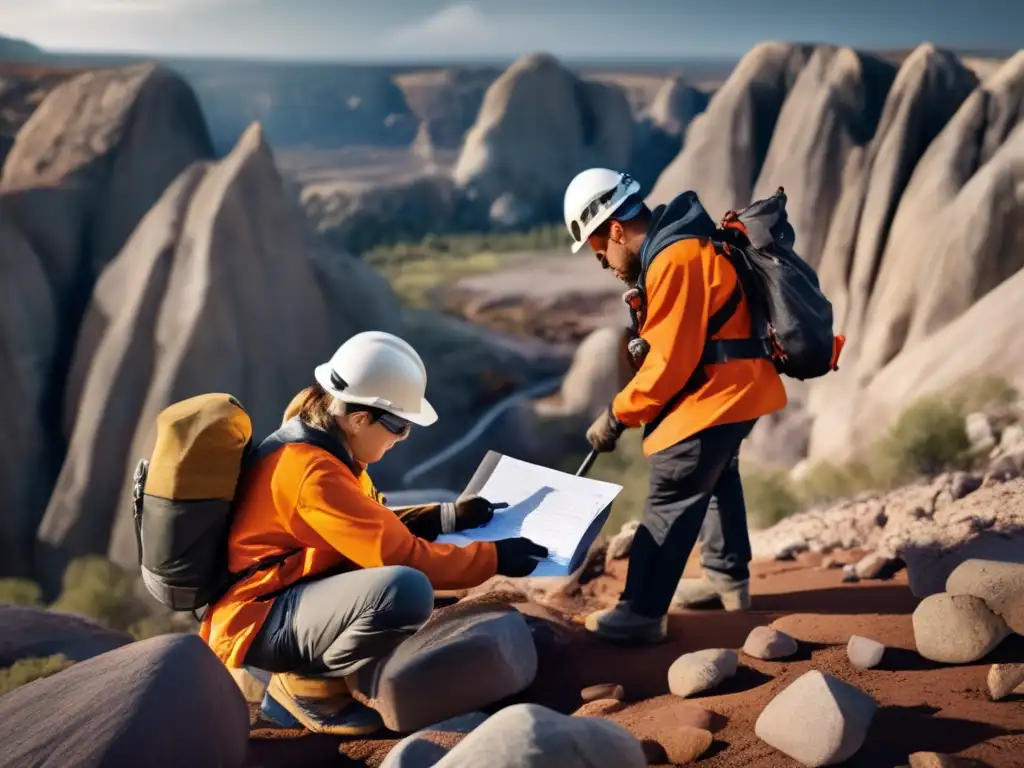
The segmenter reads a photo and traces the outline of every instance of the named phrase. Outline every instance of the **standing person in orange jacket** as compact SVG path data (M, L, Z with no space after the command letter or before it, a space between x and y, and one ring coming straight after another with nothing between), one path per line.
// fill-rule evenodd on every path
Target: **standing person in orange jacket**
M347 735L368 734L383 726L378 714L351 698L353 675L385 656L427 621L433 609L434 590L474 587L497 574L527 576L547 550L522 537L460 546L434 542L440 534L480 526L492 519L493 504L475 495L456 502L391 511L365 470L410 433L411 425L430 426L438 416L425 397L427 370L412 346L390 334L369 331L350 338L315 374L315 382L298 401L297 413L259 446L256 463L242 484L228 543L228 568L237 574L260 562L281 558L279 564L244 577L210 608L201 625L201 636L229 668L248 665L274 673L262 705L263 716L281 723L299 723L313 731Z
M645 295L638 334L649 351L633 378L586 433L589 443L600 452L611 451L625 428L644 427L643 451L650 464L650 487L642 519L631 548L626 585L617 606L588 616L587 629L605 640L628 642L657 642L665 638L670 604L686 606L718 597L728 610L749 607L749 540L738 463L739 448L759 417L781 410L787 402L784 386L770 358L753 356L712 365L701 364L706 345L722 340L745 339L751 335L751 314L734 266L711 242L717 228L692 192L684 193L668 204L649 211L639 194L640 186L626 174L596 167L579 173L567 187L564 202L565 221L574 242L573 253L589 243L601 266ZM698 536L702 538L703 579L679 579Z

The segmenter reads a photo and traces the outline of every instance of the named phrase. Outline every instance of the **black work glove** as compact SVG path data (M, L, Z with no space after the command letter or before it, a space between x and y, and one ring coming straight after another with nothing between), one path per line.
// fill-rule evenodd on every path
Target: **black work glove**
M586 438L593 449L599 452L609 452L614 450L617 440L625 428L623 424L617 420L613 413L610 405L594 422L587 431Z
M479 527L486 524L493 518L495 506L485 498L472 494L460 498L453 504L454 520L454 532Z
M546 558L549 554L547 549L526 538L521 537L499 540L495 542L497 553L497 574L512 577L522 577L527 576L535 570L538 562L535 558Z

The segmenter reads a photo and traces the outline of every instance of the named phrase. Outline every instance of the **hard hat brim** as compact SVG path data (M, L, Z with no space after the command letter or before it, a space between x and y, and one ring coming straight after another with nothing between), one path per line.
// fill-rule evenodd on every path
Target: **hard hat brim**
M337 390L331 385L332 368L329 362L315 367L314 375L317 382L333 397L342 402L373 407L385 411L408 421L414 425L424 427L433 425L438 419L436 411L426 398L421 398L419 410L414 412L397 408L389 402L376 397L363 397L355 396L350 393Z

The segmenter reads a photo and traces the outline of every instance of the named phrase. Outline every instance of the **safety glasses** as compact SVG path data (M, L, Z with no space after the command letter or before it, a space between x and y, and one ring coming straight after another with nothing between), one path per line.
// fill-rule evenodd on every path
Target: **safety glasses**
M382 412L377 416L376 420L386 429L393 434L399 436L404 436L410 431L411 423L400 417L387 412Z

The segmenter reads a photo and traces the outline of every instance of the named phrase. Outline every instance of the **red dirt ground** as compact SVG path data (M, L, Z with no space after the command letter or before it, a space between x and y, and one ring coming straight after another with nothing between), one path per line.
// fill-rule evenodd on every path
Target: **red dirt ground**
M608 716L642 739L670 739L679 707L696 704L718 715L712 748L695 764L707 768L798 768L799 764L757 740L753 723L768 702L784 687L811 668L827 672L852 684L874 697L880 706L865 745L846 765L867 768L906 766L911 752L930 751L967 756L996 768L1024 767L1024 697L1018 695L997 703L988 699L985 679L991 663L1024 661L1024 638L1013 636L981 663L959 666L935 665L916 654L910 616L917 602L907 588L905 571L888 580L843 584L841 569L818 569L819 559L811 556L789 563L754 563L753 610L744 614L688 611L670 615L670 640L661 646L631 649L607 646L592 639L575 623L557 639L539 643L540 667L535 684L515 700L536 702L569 714L582 704L579 693L585 686L617 682L625 687L627 707ZM801 641L797 657L772 663L741 655L738 676L711 694L682 700L667 692L667 668L681 654L710 647L741 648L751 628L770 623ZM344 742L337 739L258 729L252 735L249 765L275 768L279 766L378 765L398 738ZM844 647L851 633L873 638L888 646L880 668L860 671L848 662ZM584 588L586 594L605 602L616 597L626 566L616 562L609 573Z

